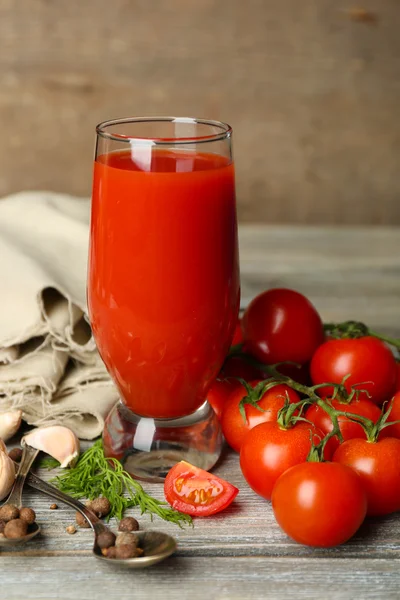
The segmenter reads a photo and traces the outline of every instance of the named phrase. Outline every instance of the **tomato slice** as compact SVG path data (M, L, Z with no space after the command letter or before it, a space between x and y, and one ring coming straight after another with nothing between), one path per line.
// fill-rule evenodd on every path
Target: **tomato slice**
M239 492L237 488L228 482L216 476L185 461L181 461L171 468L165 480L164 489L166 499L173 508L187 514L194 516L208 516L220 512L230 505Z

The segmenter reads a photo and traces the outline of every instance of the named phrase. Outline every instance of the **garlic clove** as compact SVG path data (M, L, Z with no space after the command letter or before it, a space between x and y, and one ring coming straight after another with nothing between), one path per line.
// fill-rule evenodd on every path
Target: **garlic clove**
M8 496L13 486L15 479L16 474L14 462L12 460L6 453L0 450L0 500L2 500Z
M64 468L72 466L76 463L79 456L80 446L79 440L71 430L64 426L51 426L47 427L39 428L33 430L23 437L21 441L22 445L26 444L34 448L42 451L48 454L60 462L60 466Z
M0 413L0 438L4 441L8 441L19 429L21 424L22 416L22 411L20 410L7 411L9 412Z

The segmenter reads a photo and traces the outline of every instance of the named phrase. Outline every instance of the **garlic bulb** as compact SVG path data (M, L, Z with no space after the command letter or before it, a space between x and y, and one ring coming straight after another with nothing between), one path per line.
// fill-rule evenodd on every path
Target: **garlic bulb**
M14 483L15 479L15 467L14 463L7 453L0 449L0 500L2 500L8 496Z
M74 465L79 457L80 445L78 438L71 430L64 426L50 426L32 430L32 431L22 438L21 443L26 444L34 448L42 451L50 455L61 463L60 466L63 468Z
M22 411L20 410L7 411L9 412L0 413L0 438L4 441L8 441L18 430L20 428L22 416Z

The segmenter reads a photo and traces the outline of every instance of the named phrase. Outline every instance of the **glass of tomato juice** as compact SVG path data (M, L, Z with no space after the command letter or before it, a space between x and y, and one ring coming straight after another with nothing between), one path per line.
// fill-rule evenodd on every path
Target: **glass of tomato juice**
M218 422L206 399L208 389L220 370L231 343L239 310L240 290L234 170L232 155L232 128L225 123L189 118L162 117L158 118L129 118L104 122L98 125L94 169L88 279L88 301L90 321L99 352L120 393L121 399L107 418L103 437L106 456L118 458L132 475L147 480L160 481L177 461L185 460L205 469L212 468L220 455L222 438Z

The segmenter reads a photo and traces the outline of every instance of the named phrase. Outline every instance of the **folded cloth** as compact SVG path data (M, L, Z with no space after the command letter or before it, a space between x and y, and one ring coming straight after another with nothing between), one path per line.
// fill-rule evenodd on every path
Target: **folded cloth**
M22 408L24 419L31 424L63 423L72 428L80 438L92 439L101 433L106 415L119 397L98 355L87 319L86 282L90 201L85 199L47 192L22 192L0 200L0 412L15 407Z
M105 417L114 405L118 399L118 393L97 353L97 359L94 365L74 365L70 363L50 403L46 405L39 398L25 406L25 420L29 423L45 425L57 424L61 422L72 429L80 438L93 439L103 430Z

